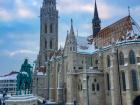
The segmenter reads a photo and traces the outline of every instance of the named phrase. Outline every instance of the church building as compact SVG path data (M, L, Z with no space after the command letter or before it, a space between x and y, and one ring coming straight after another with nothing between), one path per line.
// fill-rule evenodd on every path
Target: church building
M132 105L133 99L138 95L140 95L140 29L138 25L130 15L126 16L110 25L104 28L101 28L101 21L99 17L98 12L96 1L95 2L94 16L92 20L92 35L86 36L88 37L76 36L75 33L73 23L74 21L71 19L70 29L67 33L65 44L63 48L58 49L58 11L56 7L56 0L43 0L43 5L40 12L40 50L36 62L36 68L33 75L33 93L43 98L52 102L59 103L66 105Z

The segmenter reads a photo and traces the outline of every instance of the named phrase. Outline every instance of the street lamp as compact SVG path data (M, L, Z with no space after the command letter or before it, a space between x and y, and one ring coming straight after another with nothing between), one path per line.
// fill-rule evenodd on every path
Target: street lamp
M89 105L89 88L88 84L89 80L89 76L87 75L86 79L87 77L86 81L87 79L87 105Z

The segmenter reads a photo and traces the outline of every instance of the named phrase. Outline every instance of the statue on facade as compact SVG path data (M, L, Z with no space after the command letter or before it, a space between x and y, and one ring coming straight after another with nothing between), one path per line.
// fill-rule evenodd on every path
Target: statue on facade
M24 63L22 64L21 69L17 76L17 95L21 95L22 93L23 91L24 93L25 94L30 94L31 93L32 83L32 67L29 63L28 65L28 59L25 59Z

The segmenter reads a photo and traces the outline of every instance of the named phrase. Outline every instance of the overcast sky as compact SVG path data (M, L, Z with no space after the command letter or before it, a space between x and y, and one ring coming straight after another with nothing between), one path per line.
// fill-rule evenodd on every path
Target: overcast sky
M20 66L26 57L27 58L29 59L31 64L32 64L34 60L35 60L39 50L40 20L39 22L40 8L42 5L42 0L0 0L0 74L2 75L9 72L13 70L19 71L20 70ZM78 29L79 36L87 36L91 35L92 30L91 27L91 21L93 17L94 5L95 0L57 0L57 7L59 11L59 46L64 44L67 30L69 30L70 26L70 19L73 18L74 22L74 28L76 32ZM102 28L128 15L128 6L130 6L131 14L132 16L139 25L140 23L140 0L97 0L97 5L99 12L99 17L101 18L102 24Z

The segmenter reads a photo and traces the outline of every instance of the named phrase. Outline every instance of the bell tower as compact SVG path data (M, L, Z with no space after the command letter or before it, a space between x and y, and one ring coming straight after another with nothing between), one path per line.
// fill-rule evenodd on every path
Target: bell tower
M96 0L95 1L95 5L94 14L94 18L92 20L92 24L93 34L93 38L96 37L97 33L100 31L101 27L101 20L99 19L97 7Z
M58 10L56 8L56 0L43 0L43 5L40 10L40 49L38 58L39 62L38 61L39 65L37 66L41 67L39 66L44 66L45 62L51 58L52 54L55 50L58 50Z

